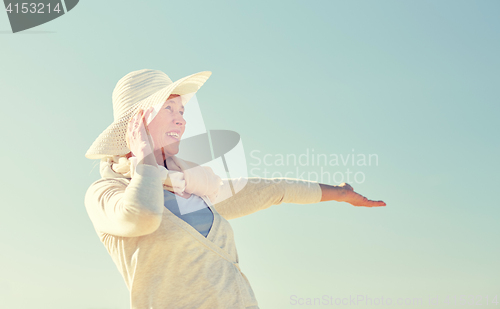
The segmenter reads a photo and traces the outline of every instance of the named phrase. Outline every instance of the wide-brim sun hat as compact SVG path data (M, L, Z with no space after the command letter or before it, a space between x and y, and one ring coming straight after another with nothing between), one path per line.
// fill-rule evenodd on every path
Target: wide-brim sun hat
M171 94L177 94L182 96L195 94L212 74L210 71L204 71L187 76L174 82L162 71L146 69L131 72L120 79L116 85L112 96L114 121L97 138L86 152L85 157L89 159L100 159L109 156L128 154L131 150L127 147L126 136L128 124L131 118L136 114L139 109L143 110L163 104ZM182 100L183 106L188 101Z

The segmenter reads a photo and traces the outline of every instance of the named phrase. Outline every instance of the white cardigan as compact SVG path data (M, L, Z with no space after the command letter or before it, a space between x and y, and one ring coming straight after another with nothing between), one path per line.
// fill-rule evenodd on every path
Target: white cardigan
M195 308L202 309L226 308L231 309L258 309L258 303L248 280L238 266L239 261L232 228L227 220L244 216L280 203L296 203L300 204L317 203L321 198L321 189L317 182L281 178L267 183L261 178L224 179L214 206L206 196L202 197L214 214L213 224L206 238L190 225L165 208L161 170L153 166L142 164L138 166L132 179L126 177L113 171L110 165L103 160L101 164L101 174L102 178L91 184L85 196L85 205L89 216L100 239L121 273L130 292L130 302L133 309ZM237 194L233 196L231 186Z

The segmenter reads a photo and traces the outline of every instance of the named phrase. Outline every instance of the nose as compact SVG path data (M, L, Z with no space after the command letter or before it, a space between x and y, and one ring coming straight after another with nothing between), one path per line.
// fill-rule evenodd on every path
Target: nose
M183 118L183 114L182 116L180 113L176 115L179 115L174 118L174 123L177 125L184 125L186 124L186 120Z

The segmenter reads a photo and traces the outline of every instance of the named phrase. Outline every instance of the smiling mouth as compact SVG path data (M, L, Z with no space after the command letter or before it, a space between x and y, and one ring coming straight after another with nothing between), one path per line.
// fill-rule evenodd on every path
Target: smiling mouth
M167 136L170 136L178 140L179 140L179 134L175 132L169 132L168 131Z

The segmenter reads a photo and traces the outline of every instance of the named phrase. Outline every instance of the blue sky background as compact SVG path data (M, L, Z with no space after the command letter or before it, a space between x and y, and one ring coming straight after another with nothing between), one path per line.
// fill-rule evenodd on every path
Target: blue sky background
M94 230L82 201L87 187L100 177L96 162L83 157L91 143L112 121L111 93L119 78L132 71L145 68L163 70L174 80L204 70L214 73L196 96L207 128L232 130L240 133L250 168L259 168L282 174L291 171L340 173L359 172L366 176L363 183L350 182L356 191L371 199L384 200L388 207L365 208L337 202L302 205L281 204L243 218L232 220L241 267L249 279L262 308L318 308L294 304L293 300L327 296L342 298L360 294L383 299L440 297L434 308L453 308L442 302L446 296L474 295L474 302L500 294L498 176L499 172L500 56L500 2L496 1L210 1L82 1L68 14L35 28L12 35L6 12L0 15L0 86L3 176L0 180L2 189L0 307L13 308L129 309L128 289ZM298 155L313 151L319 155L377 154L378 165L259 166L249 153L274 158L278 155ZM390 308L422 307L393 304Z

